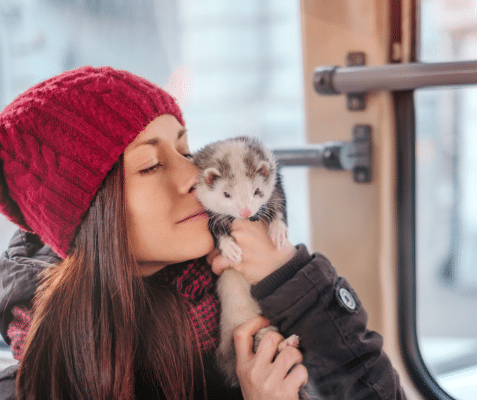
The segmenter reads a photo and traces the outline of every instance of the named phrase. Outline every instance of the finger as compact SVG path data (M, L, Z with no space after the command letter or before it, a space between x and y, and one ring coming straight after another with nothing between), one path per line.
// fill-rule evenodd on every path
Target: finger
M285 379L285 381L289 382L292 386L299 388L298 389L306 385L308 381L308 372L306 367L302 364L297 364L299 365L295 365Z
M284 349L278 354L274 363L275 363L282 378L284 378L289 374L290 370L295 368L294 366L300 365L303 361L303 356L301 352L297 349L289 346Z
M256 351L258 361L265 363L271 363L275 357L277 353L279 344L284 341L284 337L276 331L267 331L260 342L258 347Z
M212 251L208 254L207 253L206 259L209 265L212 265L213 259L220 254L220 252L215 246Z
M232 267L232 265L231 261L219 253L219 254L214 257L210 263L212 270L213 273L217 275L221 275L221 274L224 270Z
M250 236L250 233L257 233L262 231L268 233L268 226L263 220L255 221L251 221L247 219L237 218L231 223L231 236L235 235L233 234L245 236Z
M266 327L270 325L270 321L265 318L261 316L257 316L247 321L236 328L233 334L234 342L237 358L237 364L243 363L256 355L253 351L254 335L261 329Z
M236 218L232 221L231 225L231 229L234 230L242 229L253 222L248 220L249 219L241 218Z

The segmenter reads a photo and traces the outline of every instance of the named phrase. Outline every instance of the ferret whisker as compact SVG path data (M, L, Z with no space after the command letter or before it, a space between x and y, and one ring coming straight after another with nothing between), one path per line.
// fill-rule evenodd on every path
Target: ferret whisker
M210 228L214 231L216 231L217 227L222 224L227 220L227 217L219 214L214 214L211 219L211 223L209 223Z
M274 209L273 211L282 213L282 214L286 215L286 209L284 207L277 205L274 207L270 207L270 209Z
M269 208L270 206L274 207L279 208L283 210L285 209L285 205L283 203L280 199L271 199L269 202Z

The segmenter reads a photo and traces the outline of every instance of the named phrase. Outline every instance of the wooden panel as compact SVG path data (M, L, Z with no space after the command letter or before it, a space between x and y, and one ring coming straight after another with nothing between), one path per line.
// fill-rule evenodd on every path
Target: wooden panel
M345 65L347 52L365 51L367 65L380 65L389 63L390 53L390 1L374 0L301 0L306 122L306 135L308 143L319 143L330 140L351 140L353 126L357 124L370 124L373 130L372 182L368 184L354 184L351 172L316 170L309 171L311 230L311 251L319 251L328 257L341 275L345 276L356 290L369 313L369 327L384 335L385 349L399 373L410 398L419 398L404 369L400 355L397 331L397 305L396 206L395 201L396 181L395 124L392 98L389 93L368 93L365 111L352 112L347 110L345 96L321 96L315 93L312 83L313 72L316 66L331 65Z

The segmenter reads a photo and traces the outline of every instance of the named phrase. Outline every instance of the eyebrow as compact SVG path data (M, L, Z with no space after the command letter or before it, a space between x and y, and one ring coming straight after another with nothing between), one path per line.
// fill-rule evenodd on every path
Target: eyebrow
M154 146L158 144L159 143L161 139L160 139L156 137L154 138L148 139L144 141L138 143L132 148L136 148L143 145L150 145ZM187 130L186 129L182 129L178 132L177 139L178 140L180 140L187 132Z

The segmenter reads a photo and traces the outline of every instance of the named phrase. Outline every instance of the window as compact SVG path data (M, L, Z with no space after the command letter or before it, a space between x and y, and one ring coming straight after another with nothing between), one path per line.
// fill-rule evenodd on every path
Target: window
M299 2L254 0L235 1L229 0L75 0L0 0L0 109L11 102L14 97L41 80L81 65L109 65L131 71L169 89L178 99L183 109L190 136L191 150L196 149L212 141L240 135L252 135L260 138L272 147L304 143L303 89ZM304 168L283 169L284 184L289 206L290 237L293 243L308 243L308 234L306 172ZM0 215L0 250L5 249L15 228Z
M459 88L429 89L416 90L414 94L416 121L416 262L417 329L418 341L423 360L436 382L452 397L461 400L477 398L477 171L477 86ZM477 60L477 2L473 0L420 0L420 48L419 61L430 62Z

